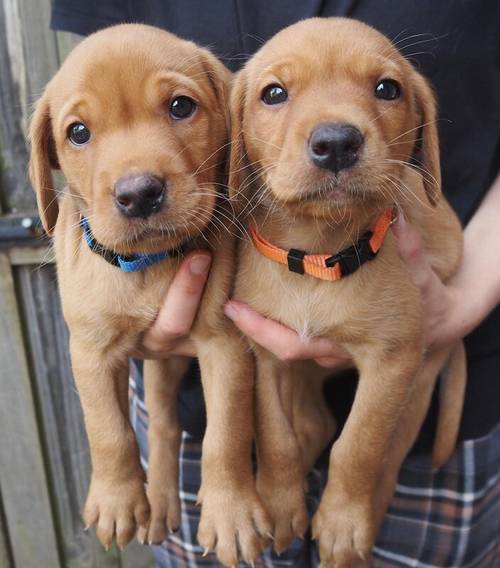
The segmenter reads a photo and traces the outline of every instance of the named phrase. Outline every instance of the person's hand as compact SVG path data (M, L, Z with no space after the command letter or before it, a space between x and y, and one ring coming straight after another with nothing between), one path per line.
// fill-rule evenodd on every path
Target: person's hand
M461 284L466 267L462 266L456 276L445 285L439 278L432 268L423 248L422 237L418 229L407 222L403 215L399 215L397 222L393 226L393 231L396 237L399 253L409 269L412 280L421 292L424 311L425 345L430 349L450 344L462 338L475 328L484 316L473 301L468 297L471 291Z
M195 353L194 347L188 337L196 315L210 268L211 258L210 253L203 251L193 251L182 262L169 289L155 321L151 327L145 332L135 354L138 358L158 359L178 355L194 357Z
M469 287L461 283L471 281L464 264L456 275L445 285L433 270L423 248L421 235L418 229L409 224L401 214L393 227L400 255L407 265L412 279L421 292L424 310L425 346L430 349L450 344L464 337L480 323L484 316L484 311L471 297ZM249 305L232 300L225 304L225 313L243 333L268 350L281 360L296 360L313 359L322 366L333 368L342 368L348 366L350 361L348 353L334 342L325 338L314 338L307 341L303 339L293 330L256 312Z
M301 360L308 360L312 359L322 366L334 369L347 368L350 364L350 356L346 351L334 342L326 338L314 338L307 340L303 339L293 330L273 320L263 316L244 303L230 299L225 305L224 312L244 334L266 349L273 353L277 358L284 361Z

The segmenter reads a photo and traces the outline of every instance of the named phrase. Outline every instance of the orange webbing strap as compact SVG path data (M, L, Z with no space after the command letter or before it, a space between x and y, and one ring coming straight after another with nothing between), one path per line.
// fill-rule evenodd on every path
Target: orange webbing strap
M385 210L382 214L377 220L371 230L372 231L372 235L369 241L370 247L373 253L377 253L381 247L385 238L387 232L389 228L394 222L396 218L395 210L394 208L390 208Z
M303 255L299 261L304 273L323 280L334 281L339 280L342 276L342 271L340 262L336 262L330 267L326 266L325 261L333 255L325 254L309 254L301 253ZM289 267L290 269L290 255L293 253L300 253L302 252L293 250L289 251L280 248L266 241L258 232L255 226L250 225L249 229L255 248L264 256L274 261ZM378 218L371 230L372 235L369 240L369 246L374 255L378 252L384 240L386 234L395 217L394 209L391 208L384 211L382 215Z

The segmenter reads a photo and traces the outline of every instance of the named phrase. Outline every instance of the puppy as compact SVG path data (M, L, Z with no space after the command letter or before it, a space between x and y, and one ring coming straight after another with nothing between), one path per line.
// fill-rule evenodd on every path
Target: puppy
M207 404L208 426L203 445L200 540L207 548L216 545L220 561L233 566L238 560L237 541L244 559L252 562L262 547L259 536L270 529L256 493L251 461L252 428L253 364L248 348L223 316L221 306L228 295L232 277L234 246L227 232L218 228L230 218L230 209L219 189L229 134L226 97L231 74L210 52L161 30L141 25L122 25L91 35L71 53L38 102L31 126L31 174L44 227L54 238L61 298L69 330L72 365L85 416L93 470L84 516L87 525L97 524L97 536L107 548L115 535L120 547L130 541L137 526L143 527L141 538L156 543L179 526L178 455L180 435L175 402L178 385L187 364L184 358L145 362L146 401L150 415L147 497L135 437L128 418L128 357L135 352L142 333L151 325L185 251L202 248L214 251L211 274L190 340L197 350ZM50 169L61 169L68 183L57 199Z
M338 567L350 566L367 558L394 488L399 467L420 429L438 372L449 362L445 395L452 397L442 409L434 457L438 465L447 459L455 443L462 402L465 377L463 344L426 354L424 348L421 297L397 251L389 226L400 212L422 231L425 249L438 276L445 281L457 270L462 253L461 225L441 194L435 101L429 85L385 37L367 25L349 19L308 19L285 29L263 46L236 78L232 93L232 141L229 186L242 216L253 211L246 225L251 238L240 246L235 298L250 304L254 309L296 330L302 337L330 337L347 350L360 376L355 400L346 424L331 452L328 483L313 522L313 534L319 541L321 563ZM308 525L304 500L304 476L335 429L323 402L321 387L325 372L311 364L281 361L254 344L257 363L257 403L258 489L274 521L275 547L283 550L294 536L300 536Z

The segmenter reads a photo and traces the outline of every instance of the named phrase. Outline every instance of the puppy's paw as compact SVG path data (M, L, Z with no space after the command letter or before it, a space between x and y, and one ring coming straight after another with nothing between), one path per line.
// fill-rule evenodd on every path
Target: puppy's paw
M118 546L122 548L128 544L135 534L137 527L147 526L149 518L149 507L144 488L143 480L140 475L125 481L109 480L103 480L93 476L83 513L83 517L87 527L96 525L96 535L106 549L110 547L115 537Z
M141 526L138 531L137 540L143 544L159 544L165 540L169 534L177 531L180 525L180 502L178 489L177 485L170 487L161 487L148 484L147 495L150 506L150 519L148 528Z
M278 555L287 549L295 538L303 538L309 524L309 519L305 501L304 484L302 478L298 478L295 483L291 482L285 484L272 482L272 478L264 478L257 475L257 490L260 497L269 514L273 528L272 532L274 539L273 545Z
M200 501L202 501L202 510L198 533L198 540L200 544L207 552L214 550L220 562L227 567L236 566L241 559L253 565L264 548L268 545L271 534L271 526L266 512L262 506L256 492L248 489L226 487L216 490L200 490Z
M363 503L347 495L343 496L335 495L331 491L325 494L313 519L312 528L312 537L318 541L321 565L325 567L346 568L360 568L369 566L369 559L375 536L373 510L369 503Z

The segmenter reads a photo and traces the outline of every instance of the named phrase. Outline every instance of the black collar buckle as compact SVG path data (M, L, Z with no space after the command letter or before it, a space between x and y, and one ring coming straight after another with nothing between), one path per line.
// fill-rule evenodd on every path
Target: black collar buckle
M373 259L378 253L373 252L370 246L370 240L372 236L372 232L368 231L353 245L326 259L325 262L325 266L329 268L333 267L337 263L339 263L341 270L341 274L343 277L351 274L357 270L366 262Z
M287 256L287 262L289 270L298 274L305 274L304 264L303 260L306 254L304 251L297 249L290 249Z

